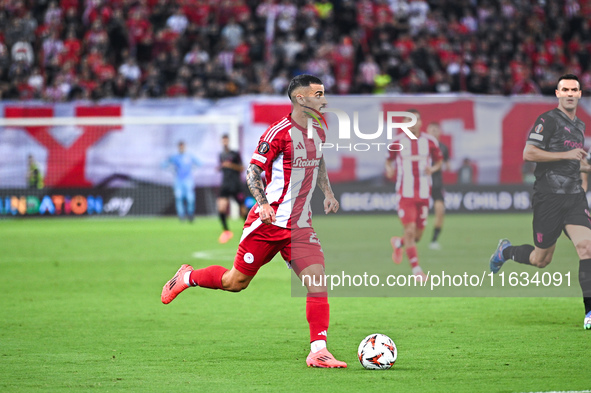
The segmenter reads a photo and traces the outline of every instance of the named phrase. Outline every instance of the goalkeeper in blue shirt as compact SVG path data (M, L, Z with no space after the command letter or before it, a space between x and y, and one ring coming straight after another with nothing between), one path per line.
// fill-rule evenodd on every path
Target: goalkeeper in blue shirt
M171 156L163 163L163 167L172 166L175 171L174 192L177 214L180 220L187 218L191 223L193 221L195 209L195 200L194 181L192 175L192 170L193 166L200 166L200 163L195 156L185 151L185 142L181 141L178 144L178 153ZM186 201L186 210L185 208Z

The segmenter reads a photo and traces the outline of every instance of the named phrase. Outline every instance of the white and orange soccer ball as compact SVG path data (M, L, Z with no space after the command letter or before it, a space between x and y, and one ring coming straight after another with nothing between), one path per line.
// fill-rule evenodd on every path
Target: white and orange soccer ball
M395 344L391 338L383 334L376 333L366 336L361 342L358 348L358 359L364 368L374 370L383 370L390 369L394 364L397 358L397 349Z

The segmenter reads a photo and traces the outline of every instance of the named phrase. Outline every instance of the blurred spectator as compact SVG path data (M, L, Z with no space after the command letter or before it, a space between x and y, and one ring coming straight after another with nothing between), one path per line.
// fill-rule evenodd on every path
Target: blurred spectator
M85 34L84 39L84 44L86 48L91 49L95 47L102 53L105 54L107 51L109 43L108 35L100 19L96 19L92 24L90 30Z
M316 12L320 18L320 19L324 20L329 19L332 15L334 6L333 5L329 0L321 0L315 3Z
M128 82L134 82L139 80L141 76L141 70L137 64L135 59L129 55L126 62L119 67L118 73L123 76L124 80Z
M43 175L37 163L30 153L27 157L27 180L26 178L28 188L37 189L42 189L44 186L44 182Z
M146 62L151 60L152 56L153 32L152 26L141 8L137 7L129 11L129 17L126 22L129 35L131 53L135 53L137 58L140 63Z
M108 55L114 58L117 65L124 61L122 54L124 51L129 52L129 35L123 13L121 9L114 9L112 16L106 26L106 27L109 42Z
M63 10L58 6L57 1L51 1L48 8L45 13L44 22L45 24L52 25L58 24L62 22Z
M410 27L410 31L412 35L416 35L421 29L424 26L427 19L427 15L430 9L429 4L424 0L410 0L408 8L408 16L409 14L408 22Z
M278 95L284 93L289 85L290 79L286 70L282 70L271 82L271 84L273 88L274 93Z
M291 1L287 0L281 0L281 2L277 8L277 25L278 29L282 32L288 33L293 32L296 26L296 22L298 14L298 9Z
M158 0L153 7L150 15L149 20L155 30L160 30L166 25L167 21L171 14L169 10L168 4L168 0ZM187 7L183 9L186 15L189 11L187 9L191 9L194 7Z
M64 86L61 78L54 78L52 84L45 88L43 95L45 100L52 102L60 102L65 100L69 91L68 86Z
M4 32L4 38L7 44L10 45L20 42L32 43L35 39L35 29L28 23L22 18L15 18L10 20Z
M80 40L76 37L76 33L74 29L69 29L67 33L66 38L63 43L63 55L65 60L73 60L76 64L79 62L82 51L82 44Z
M33 48L29 42L19 41L12 46L11 53L13 62L24 62L28 67L32 65L35 58Z
M199 43L193 44L191 49L185 56L183 62L188 65L192 67L196 67L201 66L208 62L210 58L208 53L204 50L202 50Z
M221 38L225 39L227 45L231 50L237 46L242 42L243 38L244 30L241 25L236 22L234 17L231 17L227 25L222 28L221 33Z
M4 45L1 41L0 44L0 81L6 80L7 78L8 71L10 66L10 56L7 49L6 45Z
M367 55L364 62L359 65L359 77L361 85L361 93L371 93L373 90L375 84L375 80L380 71L379 66L375 62L371 55Z
M177 7L173 15L168 18L166 24L171 30L178 34L183 34L187 27L189 22L186 16L182 7Z
M186 97L188 94L188 90L187 86L185 82L182 78L178 77L173 84L168 87L166 91L166 96L171 97Z
M121 98L126 97L128 93L128 82L122 74L120 72L115 78L112 84L110 87L114 97Z
M292 64L295 60L296 56L302 52L304 48L304 44L298 41L294 33L290 33L287 37L287 41L284 42L282 46L285 64L288 66Z
M43 90L45 81L44 80L43 76L41 75L38 67L35 67L32 71L30 76L29 76L27 81L28 85L32 88L34 92L34 96L38 98Z
M54 31L50 36L43 41L42 50L43 65L45 66L52 62L53 58L58 58L66 50L63 41L59 38L58 33Z
M334 66L334 71L337 94L348 94L351 89L353 81L354 65L354 60L355 50L352 44L351 37L345 36L340 44L334 48L332 55L332 59Z

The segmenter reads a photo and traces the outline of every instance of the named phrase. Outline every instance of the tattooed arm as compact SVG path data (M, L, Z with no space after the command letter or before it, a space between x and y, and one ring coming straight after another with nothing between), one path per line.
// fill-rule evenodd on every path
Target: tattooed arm
M325 196L324 205L324 209L326 215L331 212L336 213L339 208L339 204L335 197L330 184L327 172L325 163L324 158L321 158L319 165L318 176L317 181L317 185Z
M247 170L246 178L249 189L259 206L259 216L263 223L270 224L276 221L275 214L266 197L262 180L261 178L262 168L254 164L250 164Z

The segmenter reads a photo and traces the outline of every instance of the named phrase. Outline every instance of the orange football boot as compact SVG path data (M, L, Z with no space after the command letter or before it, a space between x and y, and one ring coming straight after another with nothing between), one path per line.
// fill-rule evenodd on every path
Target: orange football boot
M347 364L344 362L336 360L332 354L326 349L328 348L324 348L316 353L310 352L306 360L308 367L331 368L346 368Z
M164 304L168 304L177 297L177 295L189 287L184 281L184 274L193 270L193 267L187 264L183 264L178 270L173 277L163 287L161 296L161 300Z
M399 264L402 262L403 258L402 238L400 237L392 237L391 240L391 245L393 249L392 259L395 264Z
M227 243L230 239L232 239L234 235L233 232L232 232L228 230L224 230L218 239L219 243L223 244Z

